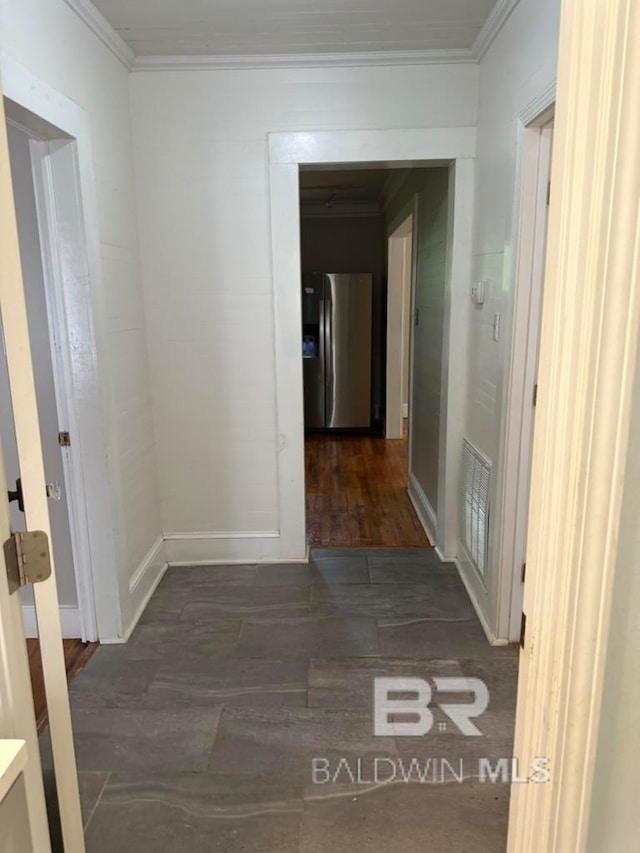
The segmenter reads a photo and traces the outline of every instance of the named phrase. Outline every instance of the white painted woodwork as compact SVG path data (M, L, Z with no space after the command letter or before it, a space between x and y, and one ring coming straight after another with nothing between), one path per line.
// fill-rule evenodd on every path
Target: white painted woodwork
M640 78L640 8L635 0L584 0L562 4L552 176L527 553L529 571L524 596L527 625L520 665L514 753L526 767L533 756L546 756L553 776L550 784L514 784L511 793L508 850L517 853L611 850L616 852L637 844L637 797L623 788L631 770L635 790L638 762L637 730L629 737L629 719L637 709L630 704L624 716L605 717L608 709L637 696L637 685L622 685L614 698L605 694L609 666L637 673L637 660L614 654L626 630L637 643L637 585L628 585L631 572L637 573L637 377L640 318L640 161L637 155L640 119L637 82ZM619 820L614 834L598 845L591 820L601 806L596 799L607 792L604 821ZM629 629L620 610L620 595L629 595L634 629ZM597 771L618 766L622 775L598 779ZM607 753L615 730L615 754Z
M50 529L36 395L29 342L29 333L26 313L3 101L0 107L0 307L14 417L16 439L24 496L26 529L44 531L50 539ZM72 734L65 664L60 629L54 558L51 554L52 573L48 579L34 586L41 655L62 836L65 849L72 853L84 853L84 842ZM36 730L25 642L23 638L18 596L9 593L3 554L0 560L0 635L2 671L1 734L26 740L31 776L25 783L34 846L45 853L50 849L46 823ZM0 458L0 540L4 543L9 537L9 522L4 465Z
M378 131L270 134L271 225L274 289L277 415L280 444L278 471L281 549L289 556L303 552L305 540L304 517L304 458L301 360L299 356L300 304L300 253L298 219L299 166L303 164L377 162L382 161L394 166L419 166L429 162L456 162L450 169L456 200L453 226L449 231L453 237L449 282L445 298L446 323L455 329L460 322L458 291L464 283L461 272L468 268L471 240L470 223L475 135L470 128ZM461 420L460 398L455 394L444 394L441 409L444 440L439 442L441 482L448 485L440 490L443 496L449 493L457 475L455 461L447 456L446 449L451 446ZM446 331L442 356L443 388L448 387L452 364L458 360L451 337ZM446 530L455 528L455 521L447 516L443 502L440 524L433 540L445 555Z
M498 597L496 615L497 633L515 642L520 638L523 587L522 572L517 569L525 564L531 463L535 414L534 391L536 382L547 233L547 221L553 129L549 104L555 100L555 86L549 90L547 103L537 105L544 110L529 127L522 124L519 130L520 166L518 170L520 187L516 194L516 209L514 236L514 295L505 382L504 423L500 452L500 479L496 486L496 542L494 550L494 567Z
M112 614L99 631L102 638L116 638L126 633L140 602L132 599L128 583L161 533L156 472L155 444L138 239L138 224L130 124L129 73L63 0L24 0L2 4L2 68L21 68L29 82L16 83L12 96L48 108L51 123L73 120L76 130L83 211L87 225L89 276L73 291L83 297L88 291L89 301L79 298L75 306L84 310L82 322L95 338L94 354L96 374L82 374L82 393L99 402L99 416L91 431L102 430L103 450L99 462L107 469L101 483L101 494L107 511L88 519L92 530L92 554L103 560L104 571L97 572L98 599ZM97 459L99 441L94 441L89 455Z
M8 136L12 178L20 247L20 253L39 415L46 482L57 481L61 487L61 497L59 501L50 500L48 505L52 534L51 546L56 556L58 594L60 605L77 606L78 601L65 476L61 448L58 441L59 424L42 258L42 250L39 232L28 134L9 124ZM8 481L13 483L19 475L19 468L5 356L0 365L0 427L5 457L5 470ZM12 530L24 529L24 517L15 503L11 504ZM31 590L25 590L24 603L32 604Z
M27 761L27 752L25 740L0 739L0 849L9 853L35 853L29 820L29 803L27 798L26 783L23 774Z
M0 791L4 797L18 775L22 773L24 789L17 796L26 801L29 840L41 853L51 853L47 815L27 651L24 638L19 595L10 595L7 581L4 549L0 547L0 759L1 763ZM0 820L9 810L10 821L3 821L3 826L8 823L7 836L14 832L18 839L24 840L24 830L14 824L14 802L6 801L0 807ZM7 501L3 499L0 503L0 538L4 543L11 533ZM3 496L6 486L2 448L0 443L0 486ZM0 233L0 241L4 244L4 226ZM7 270L1 258L3 276ZM23 815L19 815L19 823L23 822ZM25 853L32 853L27 845Z
M388 239L388 269L386 373L386 398L385 439L402 439L404 430L403 425L405 408L408 408L409 382L409 359L412 265L413 216L409 215L393 232Z
M398 0L391 4L383 0L325 0L320 4L314 0L192 0L187 4L179 0L94 0L96 6L136 55L246 55L392 51L463 48L470 49L494 6L494 0Z
M459 545L458 556L472 598L491 637L505 640L509 635L509 619L501 614L500 602L510 598L511 579L500 576L496 551L501 534L499 527L498 485L501 475L501 449L503 441L508 367L510 355L510 326L513 307L515 274L513 256L517 223L516 190L519 186L518 165L518 130L522 123L521 114L552 88L556 74L560 0L520 0L480 62L477 172L475 197L473 262L469 282L483 280L488 281L488 298L483 306L472 305L468 294L469 322L466 343L467 386L464 427L464 436L492 462L491 523L487 572L484 580L474 571ZM492 318L497 312L502 320L502 332L497 342L493 339ZM511 565L511 570L519 573L521 565Z

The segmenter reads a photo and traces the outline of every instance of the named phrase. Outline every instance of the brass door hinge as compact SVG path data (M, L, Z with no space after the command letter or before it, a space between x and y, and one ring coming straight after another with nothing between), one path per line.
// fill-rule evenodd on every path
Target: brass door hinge
M41 582L50 578L52 570L48 537L44 531L13 532L10 538L4 544L4 554L9 585L9 590L11 594L24 585Z
M70 432L66 431L60 431L58 434L58 442L61 447L66 447L71 446Z

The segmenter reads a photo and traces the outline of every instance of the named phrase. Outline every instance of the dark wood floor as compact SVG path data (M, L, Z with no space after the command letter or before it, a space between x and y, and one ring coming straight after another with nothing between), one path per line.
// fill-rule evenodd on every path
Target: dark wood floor
M47 720L47 712L42 665L38 639L28 639L27 644L32 687L38 731L42 730ZM98 646L98 643L84 643L79 639L63 639L67 680L69 684L84 667Z
M318 433L308 435L306 439L307 538L310 545L316 547L427 547L429 543L407 494L407 440L386 440L382 438L358 435Z

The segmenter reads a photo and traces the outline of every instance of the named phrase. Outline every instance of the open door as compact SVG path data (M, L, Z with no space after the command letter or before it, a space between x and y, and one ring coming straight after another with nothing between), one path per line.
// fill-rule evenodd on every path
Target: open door
M17 592L7 573L26 565L26 572L17 572L28 578L30 561L24 564L9 528L8 493L0 449L0 534L4 547L0 559L0 738L15 741L0 740L0 752L15 749L14 759L5 762L4 777L8 790L2 808L3 824L11 824L6 849L12 853L50 853L50 844L26 647ZM22 279L2 93L0 84L0 308L14 417L27 531L41 533L40 542L46 543L50 530L42 452ZM60 817L65 853L83 853L84 845L54 567L50 556L51 573L46 580L33 584ZM18 796L21 806L4 811L10 797ZM17 771L26 754L23 771ZM39 554L47 549L45 545L37 549Z

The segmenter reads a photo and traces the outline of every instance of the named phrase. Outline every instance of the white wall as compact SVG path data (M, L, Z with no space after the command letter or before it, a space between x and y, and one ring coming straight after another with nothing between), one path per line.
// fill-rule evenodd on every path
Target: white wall
M473 280L486 279L489 283L489 300L482 306L471 306L468 342L468 380L465 434L493 463L493 487L495 496L504 390L509 353L508 327L512 305L514 200L516 188L517 140L518 115L555 80L560 0L521 0L481 61L478 128L473 273ZM501 341L493 341L492 326L494 312L501 315ZM490 566L496 534L495 528L491 533L489 559Z
M117 568L122 612L115 635L125 631L139 602L129 589L130 580L161 533L156 474L156 463L149 383L147 347L140 270L134 172L130 123L129 76L127 69L109 52L62 0L2 0L1 50L55 90L77 103L87 113L91 138L98 214L101 273L100 287L94 286L93 301L110 479L104 486L110 493L117 550Z
M137 72L131 77L143 262L164 529L168 532L235 534L236 554L242 550L242 533L278 530L276 458L277 454L268 169L268 134L273 131L472 126L476 123L477 67L463 64L447 66L211 71ZM214 555L218 539L205 546Z

